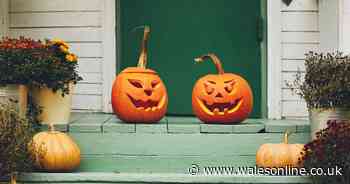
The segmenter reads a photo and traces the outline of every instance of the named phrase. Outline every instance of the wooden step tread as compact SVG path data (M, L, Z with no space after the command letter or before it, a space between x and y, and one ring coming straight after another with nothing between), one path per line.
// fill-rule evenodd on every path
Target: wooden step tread
M309 123L305 120L279 120L257 119L248 119L239 124L232 125L210 124L204 124L194 117L164 117L160 122L151 124L147 123L142 124L125 123L118 119L114 114L96 113L73 113L70 124L56 125L56 128L62 131L77 133L150 133L152 134L157 133L166 134L164 133L177 134L186 134L209 133L228 133L232 134L253 133L265 132L270 133L282 133L286 131L301 133L310 131ZM44 125L42 129L47 129Z
M284 184L311 183L310 178L303 176L274 176L252 175L228 175L214 176L198 175L194 176L187 174L158 173L104 173L88 172L86 173L27 173L23 174L18 178L21 183L73 183L71 182L78 183L127 183L131 184L148 183L206 183L210 184L223 183L250 183L269 184L273 184L279 183Z

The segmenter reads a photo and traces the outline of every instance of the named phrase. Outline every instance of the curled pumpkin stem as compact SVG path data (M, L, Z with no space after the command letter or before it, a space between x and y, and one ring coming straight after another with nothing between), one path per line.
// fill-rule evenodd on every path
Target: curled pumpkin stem
M147 44L150 32L150 27L148 26L144 26L144 30L143 39L141 45L141 52L139 57L138 64L137 66L142 68L146 68L147 62Z
M284 144L288 144L288 138L290 134L289 135L289 131L286 131L284 134L284 142L283 140Z
M212 53L207 53L209 54L203 55L194 59L195 61L195 62L199 63L202 62L207 59L211 59L214 64L215 64L216 69L219 75L220 74L224 74L224 70L222 66L222 64L220 60L216 55Z

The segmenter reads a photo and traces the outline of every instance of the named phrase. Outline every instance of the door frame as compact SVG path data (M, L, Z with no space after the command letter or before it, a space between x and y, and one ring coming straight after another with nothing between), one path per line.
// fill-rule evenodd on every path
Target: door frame
M281 1L269 0L262 0L262 17L264 21L264 38L261 44L261 49L262 75L261 79L262 89L262 108L262 118L279 119L281 118L281 76L281 61L280 56L281 48L281 12L280 14ZM111 97L111 86L116 75L119 70L120 58L119 49L121 44L119 39L120 27L119 12L120 14L120 0L105 0L104 13L104 39L103 43L104 51L104 60L110 62L104 62L103 73L104 84L103 95L103 112L112 112L110 99Z

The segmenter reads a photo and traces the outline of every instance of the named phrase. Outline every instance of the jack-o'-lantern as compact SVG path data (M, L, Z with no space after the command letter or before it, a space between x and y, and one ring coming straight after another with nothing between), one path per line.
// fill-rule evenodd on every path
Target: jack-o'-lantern
M240 76L232 73L225 73L220 60L215 54L210 53L194 59L197 62L202 62L207 59L211 59L216 67L218 74L209 74L199 79L194 86L192 94L192 106L194 114L202 121L206 123L221 123L228 124L241 122L248 117L252 110L253 104L253 97L251 89L247 81Z
M161 79L154 70L148 69L146 68L147 60L147 42L150 31L150 27L145 26L142 44L141 47L141 54L140 54L137 67L129 67L123 70L115 79L112 89L112 106L115 113L120 119L126 122L132 122L136 123L141 122L145 123L158 122L165 114L167 109L168 99L166 88Z

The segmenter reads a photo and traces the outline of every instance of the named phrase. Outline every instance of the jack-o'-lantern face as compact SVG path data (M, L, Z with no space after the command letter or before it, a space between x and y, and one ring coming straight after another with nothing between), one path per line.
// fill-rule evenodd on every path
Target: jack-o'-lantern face
M164 85L163 84L161 80L157 76L155 77L150 77L142 79L131 78L127 79L129 88L128 86L129 91L125 91L126 95L129 97L130 101L134 107L135 108L142 111L142 110L147 111L156 111L162 108L164 104L166 98Z
M112 107L118 118L126 122L135 122L150 123L159 121L165 114L167 109L168 99L166 88L162 81L155 71L146 68L147 58L146 45L147 37L150 30L146 26L144 34L144 39L142 43L142 51L139 58L138 67L129 67L122 71L117 77L113 85L112 92Z
M166 111L167 107L168 99L167 93L164 84L157 74L157 73L149 69L142 71L136 72L132 72L132 70L140 70L136 68L128 68L118 75L118 76L113 87L112 96L112 102L113 108L118 117L123 120L129 122L156 122L160 120L164 115Z
M196 114L198 118L207 123L235 123L240 122L247 118L252 110L252 93L248 83L241 77L237 75L230 73L224 73L220 62L217 57L212 55L208 55L211 59L213 56L216 61L217 66L221 71L217 74L210 74L203 77L198 80L195 85L193 89L192 98L192 105L194 113Z

